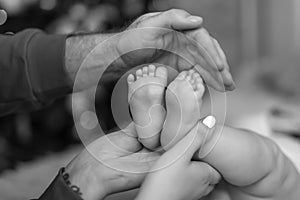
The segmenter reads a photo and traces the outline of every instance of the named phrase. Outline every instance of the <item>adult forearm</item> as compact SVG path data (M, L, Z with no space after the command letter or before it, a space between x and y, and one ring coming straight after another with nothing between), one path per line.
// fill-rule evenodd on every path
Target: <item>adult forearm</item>
M87 34L85 35L77 35L68 37L66 41L66 46L65 63L66 71L70 78L73 82L75 91L85 89L89 87L94 86L98 83L99 79L102 74L112 63L114 61L119 57L116 48L116 41L114 38L114 34ZM110 72L111 77L119 76L117 70L113 67Z

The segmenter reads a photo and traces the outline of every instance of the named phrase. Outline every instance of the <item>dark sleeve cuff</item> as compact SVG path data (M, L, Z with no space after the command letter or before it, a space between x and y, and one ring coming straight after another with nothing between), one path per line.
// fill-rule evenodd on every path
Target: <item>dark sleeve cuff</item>
M63 178L63 169L60 169L59 173L50 185L42 195L39 199L40 200L67 200L82 200L82 198L74 192L73 191L66 183Z
M35 96L40 103L48 102L48 101L67 94L72 92L72 83L65 70L65 42L68 35L48 35L38 30L31 38L28 43L27 50L27 56L26 54L28 71L30 78L32 89Z

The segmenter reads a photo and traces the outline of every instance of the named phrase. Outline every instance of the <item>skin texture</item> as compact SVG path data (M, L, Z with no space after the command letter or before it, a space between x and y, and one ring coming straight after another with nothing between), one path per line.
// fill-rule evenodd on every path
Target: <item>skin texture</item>
M76 157L66 166L66 171L70 176L70 180L73 185L77 185L81 190L83 199L94 200L103 199L110 194L124 191L136 188L140 186L146 174L145 172L149 171L154 163L160 156L158 153L150 152L144 148L135 137L131 136L135 134L134 126L130 125L127 130L115 132L100 138L90 144Z
M152 199L161 200L170 199L175 200L198 199L208 194L213 190L215 185L220 182L221 176L216 170L206 163L192 160L193 157L200 147L203 141L202 132L191 131L186 135L173 147L162 155L158 161L154 165L153 169L160 169L148 174L141 188L136 200L154 200Z
M219 171L226 182L227 194L229 193L231 200L249 200L266 199L279 200L284 199L295 200L299 199L300 175L290 160L286 157L275 143L269 139L247 130L221 126L217 125L211 129L199 122L188 134L192 132L198 132L203 140L207 132L209 133L207 140L203 141L200 152L208 152L217 139L219 132L221 134L214 148L203 158L202 153L196 152L193 158L196 160L207 163ZM216 199L212 193L211 199ZM210 197L205 198L210 199Z
M104 72L107 66L112 66L106 71L107 78L114 79L118 78L126 71L140 64L154 62L172 66L179 71L190 69L195 65L199 63L199 72L207 84L220 91L230 90L234 90L234 84L225 55L217 41L209 35L207 31L202 26L202 18L191 15L185 11L176 9L172 9L164 12L150 13L143 15L131 24L126 31L117 34L102 34L71 36L66 40L66 71L72 81L74 82L80 66L82 71L81 75L78 79L79 83L74 90L78 91L93 86L98 83L99 73ZM159 49L164 49L171 52L180 53L188 62L180 57ZM85 62L82 67L83 60L89 55L89 62ZM100 43L102 48L98 48L91 54L89 54ZM112 36L116 37L104 43L103 42Z
M181 72L169 85L166 92L166 111L167 109L166 119L162 130L161 137L161 143L162 147L166 150L170 149L175 144L198 123L198 119L200 118L200 107L202 103L202 97L205 90L203 82L201 77L196 71L191 69L192 70Z
M211 192L220 179L220 174L208 164L200 162L192 161L192 157L199 148L202 143L202 138L198 133L192 132L186 136L175 146L170 150L162 155L156 152L151 152L143 147L136 137L132 137L136 134L134 124L130 124L124 131L118 131L102 137L90 144L66 166L66 171L70 176L70 183L79 187L82 194L82 198L89 200L103 199L107 196L114 193L125 191L139 187L144 180L147 172L165 165L172 162L172 165L157 171L149 173L145 182L137 199L166 199L170 193L177 191L175 195L181 199L204 196ZM160 185L162 181L166 187L162 191ZM174 182L182 184L174 185ZM179 155L183 155L178 159Z
M187 70L193 67L197 64L199 72L207 84L220 91L230 90L234 90L234 83L229 71L229 66L223 51L215 39L211 37L208 33L202 26L202 19L196 16L192 16L184 10L173 9L164 12L150 13L142 16L135 21L126 31L119 34L101 34L69 36L66 41L65 60L65 71L69 75L71 82L78 81L75 85L74 92L79 91L94 86L98 83L99 74L105 71L106 77L103 79L116 79L121 76L124 72L142 63L154 62L172 66L179 71ZM145 174L129 174L109 169L99 163L86 149L67 166L66 171L69 173L72 184L79 186L83 193L83 197L87 199L97 199L102 198L109 194L134 188L141 184ZM124 148L129 148L131 154L118 152L118 155L122 155L122 159L117 159L108 153L116 153L117 150L110 146L105 139L101 138L92 143L89 147L92 152L96 152L96 157L101 159L104 155L113 165L120 166L124 166L128 169L133 169L140 170L139 167L146 168L152 165L148 163L144 166L131 166L132 159L142 159L134 156L136 152L143 151L148 151L135 139L126 137L122 134L116 133L119 137L107 136L108 137L113 137L115 141L127 141L126 143L121 142L120 145L125 145ZM182 58L160 50L165 49L176 53L180 52L189 62L185 62ZM108 42L103 42L113 36L117 37ZM180 31L182 34L175 34L174 30ZM129 50L142 49L139 50L128 53ZM100 44L101 48L93 49ZM77 76L80 69L80 77ZM107 71L106 66L110 66ZM88 57L88 61L84 60Z
M157 67L153 64L137 70L135 76L132 74L129 75L127 79L128 87L128 100L130 107L131 112L138 136L140 141L143 145L149 149L154 149L160 146L160 134L165 118L164 100L165 96L165 88L167 84L167 69L164 67Z

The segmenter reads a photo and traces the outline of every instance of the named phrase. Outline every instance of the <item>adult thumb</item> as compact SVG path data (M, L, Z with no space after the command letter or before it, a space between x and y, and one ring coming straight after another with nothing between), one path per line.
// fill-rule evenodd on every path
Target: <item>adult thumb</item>
M193 157L195 154L197 155L199 151L198 151L204 143L209 133L213 128L215 126L216 122L215 118L212 116L207 116L203 121L203 122L199 121L195 127L183 138L174 146L169 150L170 154L172 152L173 155L181 155L181 159L185 160L189 162Z

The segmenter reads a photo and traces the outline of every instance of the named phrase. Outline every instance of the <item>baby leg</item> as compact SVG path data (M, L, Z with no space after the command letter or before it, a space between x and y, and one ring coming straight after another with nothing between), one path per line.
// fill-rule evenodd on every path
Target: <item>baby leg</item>
M166 94L166 107L167 113L166 118L161 135L161 144L165 150L169 149L181 139L188 132L196 125L200 117L200 107L202 103L202 97L205 90L202 79L198 73L193 70L184 71L179 74L174 81L170 83L167 89Z
M167 84L167 69L164 67L157 67L152 64L136 71L136 75L130 74L127 79L129 89L128 90L128 100L130 107L131 112L136 128L137 133L140 140L144 146L150 149L154 149L160 145L160 132L162 128L165 117L164 100L165 92L165 88Z
M259 197L266 199L297 199L300 194L299 190L300 186L300 176L296 169L289 159L285 156L277 145L272 141L253 132L246 130L227 127L217 125L209 134L206 141L203 142L200 154L195 155L195 159L203 161L208 163L219 171L222 175L226 182L230 183L230 192L232 199L256 199ZM201 124L200 126L192 131L201 130ZM205 133L208 130L204 128L201 132ZM216 141L216 136L218 136L217 144ZM215 148L211 149L212 145ZM207 155L204 157L201 155Z

